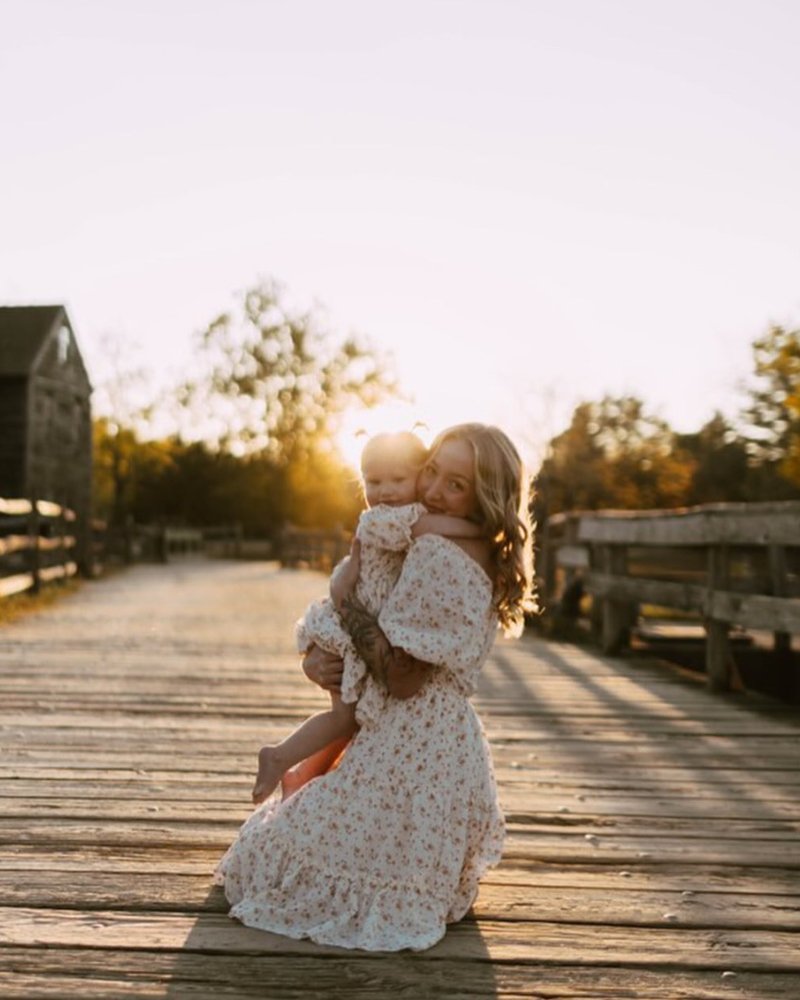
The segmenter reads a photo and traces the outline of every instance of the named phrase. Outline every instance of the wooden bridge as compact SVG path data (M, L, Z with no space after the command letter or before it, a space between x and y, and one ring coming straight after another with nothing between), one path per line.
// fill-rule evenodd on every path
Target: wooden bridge
M325 948L251 930L228 919L222 893L211 886L211 871L247 813L256 749L325 703L323 695L303 678L293 647L291 622L326 583L317 572L282 570L275 564L222 561L134 567L105 580L89 582L54 606L0 630L0 996L16 998L389 998L647 998L697 1000L796 998L800 993L800 728L796 709L749 695L715 694L673 668L534 638L496 644L477 699L492 745L510 833L503 862L485 879L474 913L425 954L380 955Z

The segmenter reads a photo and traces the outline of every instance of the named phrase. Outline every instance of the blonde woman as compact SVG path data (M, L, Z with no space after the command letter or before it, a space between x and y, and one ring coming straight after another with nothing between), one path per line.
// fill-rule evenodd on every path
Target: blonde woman
M336 580L331 594L345 628L369 672L389 692L381 711L362 725L336 770L311 782L283 803L270 803L253 814L221 862L217 874L232 905L231 915L247 925L324 944L372 950L426 949L443 937L447 923L461 919L474 901L481 874L501 857L504 832L488 745L470 698L499 626L509 635L520 633L525 612L531 609L531 542L527 511L527 481L517 451L502 431L482 424L462 424L438 435L418 482L419 497L430 513L470 519L482 529L481 537L451 539L430 533L412 541L398 581L377 615L358 599L355 586L360 568L357 548ZM313 648L303 662L307 675L325 688L335 687L341 680L342 662Z

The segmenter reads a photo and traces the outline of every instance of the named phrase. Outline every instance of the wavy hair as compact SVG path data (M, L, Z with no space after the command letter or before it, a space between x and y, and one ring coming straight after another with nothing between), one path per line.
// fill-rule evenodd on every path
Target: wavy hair
M532 526L529 509L530 501L528 477L518 451L505 433L496 427L480 423L464 423L444 430L436 438L429 449L432 456L446 440L462 440L470 444L475 458L475 486L479 520L492 546L494 596L493 602L504 635L515 636L521 634L526 613L534 613L537 609L533 591L533 565Z

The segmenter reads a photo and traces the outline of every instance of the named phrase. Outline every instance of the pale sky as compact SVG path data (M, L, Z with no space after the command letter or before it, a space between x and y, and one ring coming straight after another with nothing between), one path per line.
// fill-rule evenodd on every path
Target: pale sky
M717 408L735 414L737 381L751 372L750 343L773 322L800 324L800 4L792 0L282 0L0 0L0 304L66 303L94 380L102 378L101 338L109 332L141 346L141 358L166 377L186 369L194 333L234 303L235 294L268 274L282 280L300 306L320 301L339 334L361 333L393 356L401 382L417 399L409 414L437 428L461 419L491 420L504 426L529 454L564 426L577 400L633 392L680 431L697 429Z

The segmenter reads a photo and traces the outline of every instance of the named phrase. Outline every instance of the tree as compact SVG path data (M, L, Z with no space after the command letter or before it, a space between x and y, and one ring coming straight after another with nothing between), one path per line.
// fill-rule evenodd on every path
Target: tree
M122 524L132 508L134 492L135 458L139 443L134 431L120 426L106 416L93 420L93 509L96 515L116 525Z
M342 411L353 405L371 406L397 391L397 385L373 350L351 337L338 343L326 332L317 312L292 312L284 303L284 290L271 278L244 293L237 313L223 313L200 335L199 346L202 373L183 388L182 399L192 413L202 415L203 424L196 421L194 433L216 440L223 449L245 452L263 452L285 466L296 460L330 451Z
M746 440L739 435L721 413L715 412L711 419L706 422L698 432L679 435L677 439L678 446L693 459L694 470L686 497L687 504L692 505L714 502L740 502L758 499L757 485L750 462Z
M136 360L141 348L124 338L108 333L101 340L98 361L101 373L93 394L93 506L95 513L116 525L121 525L133 509L137 468L142 452L141 437L147 432L158 406L152 387L152 373Z
M773 469L793 488L800 487L800 330L790 330L775 324L764 336L753 342L754 382L748 387L749 403L743 414L750 431L749 440L750 451L757 465Z
M615 397L607 396L598 402L582 402L576 407L569 427L550 441L547 456L537 477L536 490L539 495L539 518L561 510L613 508L627 509L664 508L684 505L695 465L690 455L678 446L676 435L665 421L646 412L644 402L633 396Z

